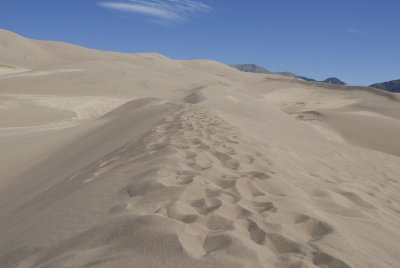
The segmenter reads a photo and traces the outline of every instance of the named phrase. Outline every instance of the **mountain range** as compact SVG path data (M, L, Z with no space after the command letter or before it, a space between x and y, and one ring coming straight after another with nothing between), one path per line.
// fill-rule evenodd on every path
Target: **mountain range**
M312 82L316 82L332 84L341 85L346 85L346 83L335 77L331 77L324 80L319 81L314 79L303 76L300 76L295 74L291 72L276 72L270 71L266 69L265 68L255 64L232 64L230 66L244 72L259 73L275 74L293 77L301 79L307 81Z
M394 80L386 82L378 83L376 83L369 86L372 87L377 88L382 90L396 93L400 93L400 79L398 80Z
M297 75L291 72L274 72L255 64L233 64L229 66L244 72L257 73L276 74L281 75L298 78L304 80L304 81L324 83L338 85L346 85L346 83L335 77L331 77L324 80L319 81L315 79L303 76ZM400 93L400 79L394 80L385 82L377 83L370 85L369 87L375 88L389 92Z

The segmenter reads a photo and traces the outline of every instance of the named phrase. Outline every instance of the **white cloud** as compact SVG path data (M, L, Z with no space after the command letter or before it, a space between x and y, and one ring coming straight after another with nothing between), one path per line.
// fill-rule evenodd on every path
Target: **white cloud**
M368 33L352 28L347 28L346 31L353 34L364 36L368 36Z
M130 0L122 2L111 1L101 2L100 6L125 12L145 15L153 17L160 19L172 21L177 21L182 20L187 17L193 14L198 13L203 13L212 11L211 7L201 2L192 0Z

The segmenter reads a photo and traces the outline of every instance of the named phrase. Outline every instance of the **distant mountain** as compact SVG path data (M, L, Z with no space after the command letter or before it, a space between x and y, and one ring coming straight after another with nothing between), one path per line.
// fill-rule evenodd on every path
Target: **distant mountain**
M296 77L306 81L313 82L318 82L314 79L302 76L296 76Z
M234 64L230 66L244 72L257 73L266 73L268 74L273 73L268 70L262 67L255 64Z
M319 81L318 81L314 79L308 77L296 75L296 74L289 72L274 72L274 74L278 74L288 76L297 78L301 79L305 81L314 82L321 82ZM322 82L324 81L320 81Z
M298 78L306 81L313 82L318 82L331 84L342 85L346 85L346 83L335 77L333 77L326 79L322 81L318 81L314 79L302 76L300 76L290 72L272 72L258 65L254 64L234 64L230 66L244 72L257 73L277 74L292 77Z
M346 83L345 83L339 79L335 77L332 77L325 80L319 82L321 82L331 84L342 85L346 85Z
M391 92L400 93L400 80L393 80L391 81L385 82L373 84L369 86L372 87L377 88L382 90Z
M272 72L270 73L281 75L292 77L298 78L299 77L295 74L291 72Z

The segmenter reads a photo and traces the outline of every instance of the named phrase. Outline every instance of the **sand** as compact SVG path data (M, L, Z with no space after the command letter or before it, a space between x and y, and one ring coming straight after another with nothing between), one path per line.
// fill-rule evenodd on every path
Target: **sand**
M0 267L20 268L89 267L397 267L400 262L400 200L399 196L400 148L397 141L400 133L400 99L397 95L366 88L318 85L281 76L243 73L218 62L206 60L176 61L155 53L141 54L124 54L92 50L67 44L30 40L6 31L0 31L0 64L25 71L17 73L1 73L0 81Z

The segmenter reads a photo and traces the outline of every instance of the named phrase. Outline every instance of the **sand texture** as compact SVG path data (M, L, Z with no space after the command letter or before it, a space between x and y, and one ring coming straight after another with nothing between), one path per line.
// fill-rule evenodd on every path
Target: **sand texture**
M399 267L400 261L400 96L369 88L315 84L277 75L243 73L218 62L205 60L176 61L155 53L129 54L99 51L61 43L30 40L0 29L0 267L10 268L159 267L227 267L332 268Z

